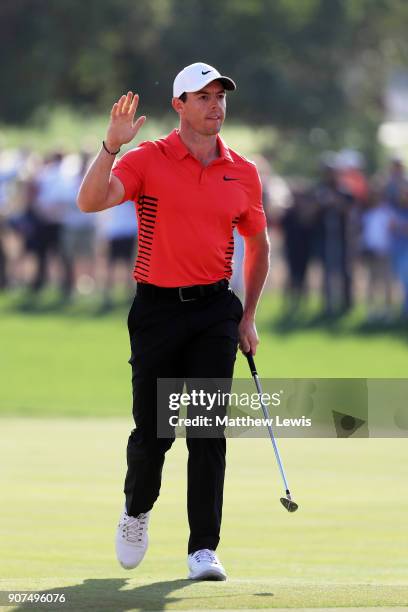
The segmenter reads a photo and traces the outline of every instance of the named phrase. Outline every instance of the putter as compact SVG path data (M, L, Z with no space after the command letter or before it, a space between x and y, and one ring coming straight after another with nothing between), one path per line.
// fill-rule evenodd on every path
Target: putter
M282 462L276 442L272 427L269 422L270 418L269 412L267 406L263 403L261 398L263 393L252 353L250 351L244 354L248 361L251 373L254 379L256 387L258 392L261 405L265 419L267 419L267 426L277 462L284 484L286 493L286 497L281 497L280 501L287 510L289 512L294 512L298 509L298 505L292 500Z

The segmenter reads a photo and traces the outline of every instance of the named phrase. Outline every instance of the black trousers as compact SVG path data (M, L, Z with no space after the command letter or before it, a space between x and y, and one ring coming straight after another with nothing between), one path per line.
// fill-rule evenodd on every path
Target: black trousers
M238 342L238 325L242 316L242 305L239 299L228 287L213 295L186 302L148 298L136 295L129 313L128 321L131 349L133 404L133 415L136 426L129 437L127 449L127 461L128 467L124 489L128 514L135 516L152 508L159 494L165 454L174 441L174 436L157 438L157 378L220 378L232 380ZM187 437L188 457L188 481L187 504L190 533L188 553L205 548L215 550L219 542L222 513L226 447L224 434L216 438Z
M43 288L47 279L47 259L49 255L53 254L60 257L61 249L61 232L62 226L58 223L39 221L36 230L36 246L35 250L38 260L38 265L34 280L32 282L32 286L33 290L37 291Z

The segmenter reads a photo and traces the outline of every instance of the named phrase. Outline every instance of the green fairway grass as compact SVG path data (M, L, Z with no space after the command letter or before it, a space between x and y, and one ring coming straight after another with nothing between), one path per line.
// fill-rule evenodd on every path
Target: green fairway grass
M36 609L108 610L112 612L139 610L293 609L351 607L362 609L408 607L408 579L407 568L408 452L406 440L279 440L299 510L296 514L287 514L278 502L282 489L269 440L229 440L223 528L219 554L230 576L226 583L192 583L186 580L187 517L186 512L186 453L184 440L177 440L167 456L161 495L152 513L150 532L151 546L141 567L128 572L118 567L114 554L114 534L123 499L121 490L125 467L125 444L132 424L130 419L5 418L1 420L0 447L2 505L0 509L0 590L46 590L66 594L67 604ZM22 605L4 609L23 610Z
M45 299L21 301L14 297L0 298L1 353L0 358L0 414L16 415L127 416L130 409L130 367L127 363L130 354L126 323L128 305L122 306L110 313L101 314L95 302L83 300L58 310ZM313 323L313 317L297 320L292 328L279 319L279 299L266 293L259 308L258 329L261 341L257 355L257 366L261 376L272 378L295 377L357 377L406 378L408 373L408 334L405 328L366 330L361 326L361 314L357 311L340 322L322 325ZM248 377L247 361L239 354L236 366L236 377Z
M223 527L219 554L229 574L227 583L192 583L187 580L186 450L184 440L177 440L167 457L161 495L151 517L151 545L142 566L127 573L116 564L113 544L115 529L123 501L126 439L132 427L129 351L126 323L127 303L105 314L93 297L57 308L51 293L33 301L15 293L0 299L1 352L0 383L0 483L2 493L0 511L0 590L49 590L66 595L66 604L32 609L123 612L133 610L358 609L408 609L408 538L405 525L408 512L408 447L405 439L282 439L278 440L294 497L301 507L296 514L288 514L278 502L283 490L269 439L229 439ZM258 326L261 342L256 361L262 377L407 377L408 349L406 328L365 329L358 309L343 320L321 323L311 311L290 324L281 318L279 299L265 294L259 311ZM247 361L238 355L236 376L248 377ZM2 609L26 610L22 605Z

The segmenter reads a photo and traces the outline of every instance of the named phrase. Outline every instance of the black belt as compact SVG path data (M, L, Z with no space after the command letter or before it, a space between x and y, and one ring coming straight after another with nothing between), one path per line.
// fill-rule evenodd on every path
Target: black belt
M156 299L167 299L184 302L196 300L200 298L212 295L221 291L229 287L229 282L225 278L215 283L204 285L197 285L178 287L162 287L146 283L137 283L136 294L142 297L146 297Z

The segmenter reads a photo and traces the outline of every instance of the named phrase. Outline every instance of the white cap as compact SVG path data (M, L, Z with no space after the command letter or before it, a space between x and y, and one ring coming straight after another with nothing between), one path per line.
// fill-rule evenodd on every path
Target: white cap
M186 92L195 92L200 90L210 83L215 80L219 80L226 90L236 90L236 85L234 81L228 77L222 75L213 67L205 63L198 62L185 67L176 77L173 84L173 97L179 97Z
M359 151L351 149L343 149L338 153L337 160L337 164L338 168L343 169L362 169L364 166L364 157Z

